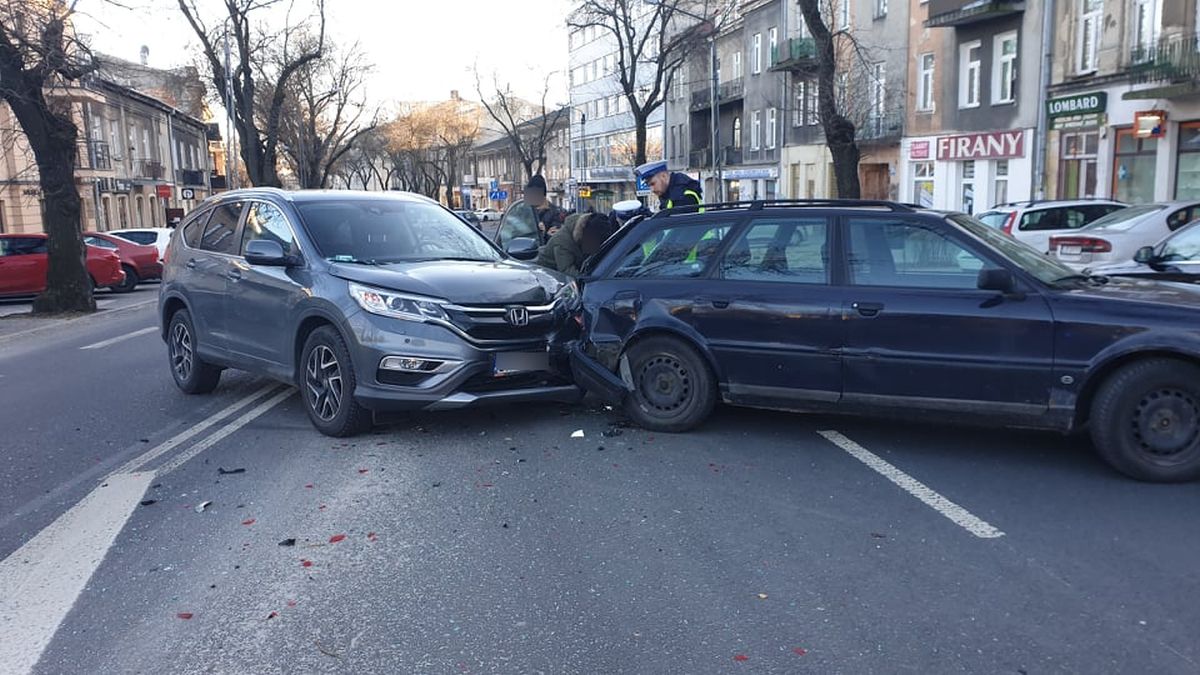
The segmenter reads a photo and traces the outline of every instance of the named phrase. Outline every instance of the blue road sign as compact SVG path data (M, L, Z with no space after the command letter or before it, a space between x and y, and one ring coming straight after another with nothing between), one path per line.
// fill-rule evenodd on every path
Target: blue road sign
M638 193L649 193L651 189L647 181L640 177L636 177L636 189Z
M490 186L489 188L491 192L495 192L499 190L499 184L498 179L492 179L490 182Z
M489 197L492 200L499 201L508 200L508 192L500 190L494 190L490 192Z

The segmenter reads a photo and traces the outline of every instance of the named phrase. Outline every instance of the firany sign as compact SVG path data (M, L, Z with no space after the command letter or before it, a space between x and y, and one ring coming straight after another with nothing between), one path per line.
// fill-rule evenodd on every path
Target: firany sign
M1023 130L1007 131L940 137L936 139L936 159L941 160L949 160L953 161L964 160L1010 158L1024 156L1023 142L1025 134Z
M1102 92L1075 95L1058 98L1047 101L1047 112L1052 128L1062 128L1092 126L1099 125L1107 109L1107 92Z

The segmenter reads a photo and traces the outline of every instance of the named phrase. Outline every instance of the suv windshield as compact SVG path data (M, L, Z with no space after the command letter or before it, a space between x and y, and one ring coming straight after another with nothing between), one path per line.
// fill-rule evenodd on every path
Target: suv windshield
M296 205L304 225L321 256L332 261L376 264L444 260L498 261L502 255L470 226L440 206L427 202L372 199L345 199L301 202Z
M1142 205L1129 207L1115 211L1098 219L1088 225L1083 229L1096 230L1125 231L1131 229L1145 216L1162 210L1166 207L1160 205Z
M965 214L950 214L946 218L961 227L1046 284L1052 284L1063 279L1077 277L1078 273L1055 259L1042 254L1028 245L1004 234Z

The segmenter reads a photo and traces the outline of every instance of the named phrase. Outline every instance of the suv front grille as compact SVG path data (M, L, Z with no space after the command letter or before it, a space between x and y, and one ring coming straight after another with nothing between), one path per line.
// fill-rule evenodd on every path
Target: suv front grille
M485 342L526 342L547 340L560 328L565 317L563 312L553 305L536 306L514 305L504 306L450 306L445 309L455 326L473 340ZM508 309L522 307L526 314L527 323L523 325L515 325L508 319Z

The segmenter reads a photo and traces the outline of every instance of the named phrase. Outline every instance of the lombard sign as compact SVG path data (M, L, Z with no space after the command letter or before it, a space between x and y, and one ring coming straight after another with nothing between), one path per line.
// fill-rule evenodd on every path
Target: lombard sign
M1062 117L1082 115L1098 115L1106 112L1107 102L1107 92L1098 92L1096 93L1082 94L1053 99L1047 101L1047 108L1048 116L1052 119Z
M939 137L936 142L937 160L963 160L1023 157L1024 153L1023 140L1026 133L1022 130L1007 131Z

